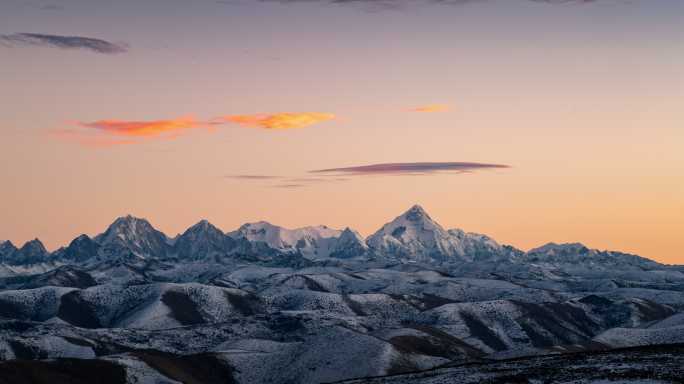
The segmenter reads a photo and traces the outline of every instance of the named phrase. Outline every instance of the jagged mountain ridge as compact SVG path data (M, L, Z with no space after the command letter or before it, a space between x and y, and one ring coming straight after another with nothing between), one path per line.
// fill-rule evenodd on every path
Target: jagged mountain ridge
M299 252L308 258L315 259L328 257L331 249L343 232L324 226L312 226L294 229L288 229L263 221L245 224L235 231L226 234L233 239L239 239L243 238L253 242L261 242L265 243L270 247L285 252Z
M658 266L658 263L649 259L634 255L613 251L600 251L595 249L591 249L580 243L573 243L563 244L549 243L541 247L535 248L527 252L525 256L526 260L532 262L538 262L558 264L581 264L586 266L599 267L623 267L630 266L642 268L654 268Z
M2 248L0 250L1 262L11 265L22 265L39 263L44 261L48 258L49 253L44 246L41 241L36 238L25 243L21 248L17 249L12 243L8 241L2 244Z
M444 264L479 262L522 262L557 265L577 263L578 259L585 263L609 267L640 268L654 268L660 264L647 259L618 252L592 250L580 244L548 244L525 253L513 247L500 244L490 237L457 229L446 229L432 219L422 207L415 205L365 239L356 231L350 228L339 230L323 226L317 226L289 229L265 222L248 223L233 231L224 232L204 219L172 239L152 226L147 220L129 215L117 219L102 233L92 238L81 234L67 246L49 253L37 238L18 249L9 241L0 244L0 264L12 266L27 266L44 263L56 266L64 264L78 265L118 261L138 263L148 260L182 260L186 261L219 260L231 257L253 260L268 254L271 261L276 254L282 259L288 255L306 260L347 259L380 259L404 263L409 262Z

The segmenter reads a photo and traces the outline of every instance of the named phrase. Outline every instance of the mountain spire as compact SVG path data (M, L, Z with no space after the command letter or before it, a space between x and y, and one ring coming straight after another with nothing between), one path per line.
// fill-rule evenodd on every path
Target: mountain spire
M121 255L128 251L139 257L157 256L158 257L166 255L169 249L168 239L166 235L154 228L147 220L129 215L118 218L109 226L105 232L95 237L95 241L105 248L110 256L114 256Z

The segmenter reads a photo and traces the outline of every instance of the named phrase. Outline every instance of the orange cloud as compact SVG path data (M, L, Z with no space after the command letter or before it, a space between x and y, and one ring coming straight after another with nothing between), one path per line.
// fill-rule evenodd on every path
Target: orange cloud
M285 113L254 115L232 115L219 118L209 121L200 121L190 116L161 120L134 121L113 119L88 122L71 122L79 128L60 129L51 131L50 134L60 139L76 143L88 147L106 147L139 143L144 140L155 139L174 139L181 135L198 128L212 130L225 123L236 123L241 125L271 129L285 129L300 128L335 118L335 115L326 113L307 112L305 113Z
M83 127L96 129L112 135L134 137L151 137L165 135L176 135L183 131L196 128L207 127L206 123L199 122L191 117L182 117L177 119L165 120L139 121L107 120L101 120L89 123L78 123Z
M213 129L210 123L195 120L193 117L181 117L177 119L141 121L109 120L100 120L92 122L73 122L78 128L61 129L50 131L51 135L59 139L72 142L88 147L107 147L139 143L148 139L174 139L191 129L202 128Z
M286 129L303 128L321 122L331 120L335 118L335 114L312 112L305 112L303 113L281 113L271 114L249 115L236 115L226 116L222 118L225 121L238 124L245 126L276 130L281 129Z
M427 105L418 107L411 109L410 110L410 111L415 112L423 112L427 113L440 112L445 112L449 110L448 106L444 104L435 104L431 105Z

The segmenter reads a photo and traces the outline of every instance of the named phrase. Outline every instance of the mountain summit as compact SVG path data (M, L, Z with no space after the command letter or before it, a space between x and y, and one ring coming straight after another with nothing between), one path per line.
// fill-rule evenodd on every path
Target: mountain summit
M359 233L347 227L342 232L330 251L330 257L340 259L348 259L358 257L363 257L368 256L369 248Z
M237 239L246 239L253 242L262 242L274 249L286 252L299 252L306 257L312 259L324 258L329 256L330 251L337 239L341 234L341 231L321 225L317 226L311 226L294 229L288 229L263 221L245 224L237 230L229 233L228 236Z
M21 265L29 265L46 262L49 256L49 253L39 239L35 239L25 243L21 248L9 255L8 260L8 264Z
M106 255L115 256L124 252L129 252L138 257L143 258L154 256L164 256L168 253L169 246L167 237L162 232L158 231L146 220L129 215L117 219L111 224L105 232L95 237L95 241L103 247Z
M9 259L17 250L17 249L12 242L8 240L9 241L4 241L0 242L0 263L5 261Z
M488 236L464 231L459 229L446 229L432 219L428 213L419 205L415 205L403 214L384 226L378 231L367 239L367 244L374 253L387 257L408 261L433 262L457 262L509 259L518 253L523 253L510 247L508 248L502 246Z
M229 239L222 231L210 223L206 220L202 220L189 228L182 234L176 238L174 245L175 252L179 258L195 260L207 258L225 253L228 247L227 243Z
M440 225L434 221L421 206L415 205L404 213L385 225L367 239L368 246L375 252L381 255L411 261L428 261L467 260L460 247L458 241L454 238Z

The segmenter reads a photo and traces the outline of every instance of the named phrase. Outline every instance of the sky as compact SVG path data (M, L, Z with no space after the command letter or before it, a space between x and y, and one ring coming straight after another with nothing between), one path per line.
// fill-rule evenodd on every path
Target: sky
M98 235L117 217L128 214L146 218L170 237L204 218L227 232L246 222L264 220L287 227L323 224L337 228L352 227L367 236L414 204L420 204L444 227L488 234L500 242L526 250L550 242L581 242L590 247L631 252L663 262L683 264L684 192L684 2L677 0L473 0L469 1L367 0L345 1L194 0L49 1L3 0L0 4L0 136L0 237L19 245L37 236L52 250L81 234Z

